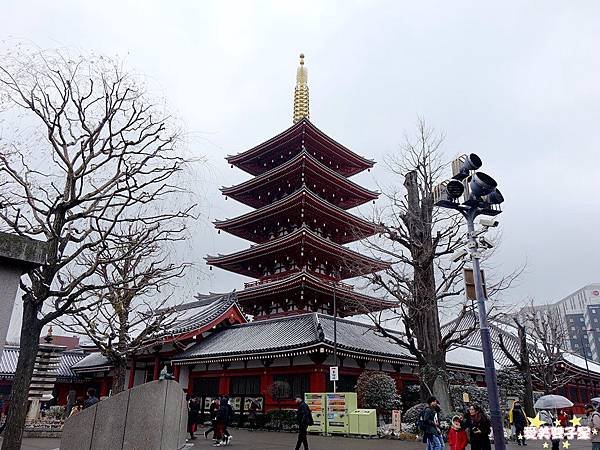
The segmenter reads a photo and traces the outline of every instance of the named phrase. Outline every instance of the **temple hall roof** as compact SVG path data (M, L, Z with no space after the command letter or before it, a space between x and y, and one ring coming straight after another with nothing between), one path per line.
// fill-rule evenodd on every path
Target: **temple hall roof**
M214 326L220 319L225 320L227 315L232 308L238 308L237 303L237 296L235 292L221 293L199 294L195 296L196 300L176 306L177 320L168 332L156 337L153 341L159 340L166 341L181 339L188 334L195 334L200 333ZM75 371L82 371L97 370L100 368L110 367L110 361L99 352L93 352L84 357L78 362L74 366ZM240 311L238 316L244 317Z
M61 353L59 365L56 372L58 378L77 378L77 375L70 369L80 361L84 359L86 355L83 351L72 351L68 350ZM19 353L19 346L9 345L5 345L2 356L0 360L0 378L5 378L14 376L16 370Z
M289 356L318 352L323 348L330 352L333 345L333 316L316 313L253 322L234 326L221 331L196 344L173 359L173 363L182 365L204 362L258 359L284 355ZM352 320L337 318L337 334L338 354L347 357L416 366L416 361L409 351L377 333L371 325ZM447 360L450 368L469 368L476 372L483 372L483 358L480 350L470 347L453 347L448 353Z

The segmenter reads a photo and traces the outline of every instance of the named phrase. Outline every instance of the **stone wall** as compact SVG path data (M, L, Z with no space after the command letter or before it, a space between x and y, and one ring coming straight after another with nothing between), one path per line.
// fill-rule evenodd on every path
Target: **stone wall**
M186 440L187 418L187 406L184 393L180 384L171 380L158 380L138 386L106 399L70 418L66 422L63 431L60 450L176 450L184 447Z

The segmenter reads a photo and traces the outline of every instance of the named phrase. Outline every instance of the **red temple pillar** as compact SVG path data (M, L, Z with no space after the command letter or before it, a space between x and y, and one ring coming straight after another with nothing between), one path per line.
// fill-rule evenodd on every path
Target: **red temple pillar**
M269 392L269 386L271 383L271 376L267 372L267 368L261 373L260 380L260 392L264 397L264 412L268 411L268 408L273 402Z
M219 394L221 395L225 395L229 394L229 377L227 376L222 375L220 378L219 383Z
M130 389L134 387L135 376L136 362L135 358L132 358L129 375L128 384L128 389Z
M99 395L100 398L105 397L108 395L108 375L105 374L105 375L102 379L100 386L100 390Z
M159 379L160 369L160 356L158 355L156 355L154 359L154 363L153 380L157 380Z
M180 373L180 366L176 365L175 364L173 375L175 380L178 381L179 381Z
M323 367L319 366L314 368L313 372L310 375L310 392L326 392L326 378L322 368Z

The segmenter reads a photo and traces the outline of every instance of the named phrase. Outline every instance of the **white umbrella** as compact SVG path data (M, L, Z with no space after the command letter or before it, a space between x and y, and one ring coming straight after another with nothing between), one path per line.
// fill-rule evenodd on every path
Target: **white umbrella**
M592 398L591 401L593 403L600 403L600 397L594 397L596 398Z
M570 400L563 396L557 395L544 395L537 400L534 405L534 408L539 409L553 409L568 408L573 406L573 404Z

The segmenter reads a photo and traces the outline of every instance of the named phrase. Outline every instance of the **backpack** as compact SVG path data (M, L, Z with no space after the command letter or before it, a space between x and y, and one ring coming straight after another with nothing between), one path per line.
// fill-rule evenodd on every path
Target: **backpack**
M313 412L309 412L308 417L308 426L314 426L314 421L312 413Z
M424 408L420 413L416 421L416 427L417 431L425 431L425 413L427 408Z

